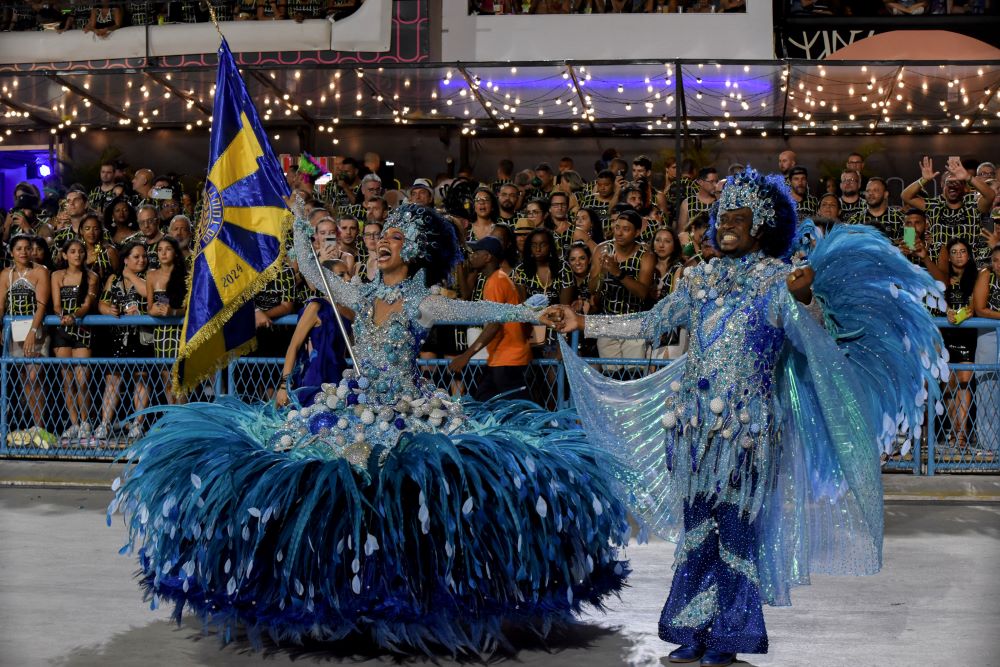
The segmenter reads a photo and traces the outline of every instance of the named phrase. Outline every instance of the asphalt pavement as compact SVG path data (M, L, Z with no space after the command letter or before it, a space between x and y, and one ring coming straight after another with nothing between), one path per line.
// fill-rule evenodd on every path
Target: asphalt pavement
M215 635L203 632L197 620L186 618L180 627L170 621L166 609L150 610L134 583L135 562L117 553L125 538L120 520L107 528L104 517L110 489L6 487L0 488L0 665L87 667L183 665L200 666L314 664L389 665L400 661L355 645L269 646L259 653L240 640L223 647ZM890 666L949 667L953 665L1000 666L1000 503L927 500L917 494L914 500L887 500L886 510L885 567L873 577L814 577L813 584L793 591L793 607L764 609L772 648L767 655L741 656L742 665L844 667ZM635 571L621 600L612 602L606 612L587 615L580 627L553 638L546 647L528 641L514 656L495 656L496 664L595 667L668 664L665 656L673 647L656 638L656 624L670 581L673 545L660 540L627 551ZM433 664L416 657L405 664ZM440 665L460 664L442 658Z

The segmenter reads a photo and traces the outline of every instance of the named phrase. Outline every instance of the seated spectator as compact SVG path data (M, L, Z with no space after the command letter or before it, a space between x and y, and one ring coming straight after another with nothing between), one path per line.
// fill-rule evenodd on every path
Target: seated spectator
M52 351L57 358L91 358L91 330L77 323L97 304L100 284L98 275L86 267L87 250L84 242L78 239L70 239L61 247L60 268L51 275L51 291L54 315L60 318L60 326L52 327ZM63 393L70 425L62 434L62 438L72 442L76 441L85 442L91 436L90 407L89 367L85 365L74 366L64 365L62 369Z
M526 326L521 323L488 323L466 349L451 360L448 367L451 373L460 373L472 358L483 349L487 350L486 373L476 387L473 396L478 400L486 400L502 394L507 398L528 398L524 390L527 371L532 355L525 332ZM498 303L515 304L521 303L521 298L511 279L499 267L503 254L503 244L495 237L487 236L469 245L469 261L473 270L478 271L484 279L482 299Z

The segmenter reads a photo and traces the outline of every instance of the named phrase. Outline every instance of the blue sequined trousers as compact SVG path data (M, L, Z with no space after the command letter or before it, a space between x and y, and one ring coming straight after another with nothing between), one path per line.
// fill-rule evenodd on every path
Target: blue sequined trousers
M669 596L660 617L659 636L666 641L683 645L701 645L717 651L740 653L767 653L768 643L760 598L755 557L757 543L755 527L733 503L714 504L714 500L700 494L684 505L685 538L678 550L678 558Z

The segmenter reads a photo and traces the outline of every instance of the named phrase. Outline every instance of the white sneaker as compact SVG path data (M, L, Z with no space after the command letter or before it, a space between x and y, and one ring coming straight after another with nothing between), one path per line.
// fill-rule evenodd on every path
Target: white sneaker
M80 437L80 426L74 424L67 428L61 435L61 439L68 440L74 440Z
M137 421L134 421L128 431L127 438L130 440L136 440L142 437L143 433L143 427L141 423Z
M105 440L109 437L110 433L110 424L106 422L101 422L93 434L93 437L98 440Z

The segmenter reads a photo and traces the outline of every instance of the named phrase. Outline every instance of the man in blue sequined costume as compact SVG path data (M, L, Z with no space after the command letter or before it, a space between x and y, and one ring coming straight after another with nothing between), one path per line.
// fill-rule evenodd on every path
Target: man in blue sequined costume
M795 207L782 178L749 171L729 178L706 237L724 256L687 270L679 289L647 312L632 316L579 316L563 306L548 309L541 319L565 332L584 327L588 336L651 338L678 324L691 331L688 357L652 377L621 384L600 377L564 349L577 407L593 441L633 464L633 512L666 537L680 537L670 594L661 616L659 630L662 639L682 646L670 654L671 662L700 662L704 667L730 665L738 653L763 653L769 649L761 603L788 604L788 587L808 581L809 572L875 573L881 565L881 503L877 441L892 441L919 419L911 410L926 394L916 352L895 372L911 394L906 407L893 408L882 434L876 434L891 403L874 398L870 382L847 363L844 352L816 323L825 319L835 335L839 303L830 292L824 255L817 249L825 279L813 295L814 269L805 264L794 269L789 260L797 231ZM908 301L904 309L928 358L937 358L933 326ZM830 241L892 253L892 249L863 230L855 237ZM915 303L934 290L932 281L909 274L898 279L905 289L911 279ZM881 325L874 318L866 324L873 336ZM809 530L830 528L817 538ZM884 269L867 280L885 277Z

